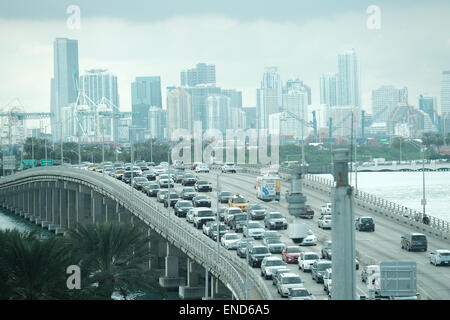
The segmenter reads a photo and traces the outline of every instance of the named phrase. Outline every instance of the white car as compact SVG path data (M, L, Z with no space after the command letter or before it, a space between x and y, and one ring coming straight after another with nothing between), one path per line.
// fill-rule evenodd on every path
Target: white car
M317 243L317 237L313 234L309 234L309 235L305 237L299 245L302 246L315 246Z
M227 233L222 236L221 240L220 240L222 245L227 249L237 249L239 245L240 237L235 233Z
M275 270L280 269L286 268L286 263L279 257L272 256L268 256L263 259L261 263L261 276L262 276L266 279L271 279Z
M277 283L277 288L278 292L282 297L286 297L288 296L291 289L298 288L304 288L304 286L300 276L294 273L285 273L280 275L279 281Z
M301 252L299 257L298 259L298 263L299 269L303 270L303 272L310 271L314 261L319 260L320 258L319 254L314 252Z
M331 229L332 223L332 216L330 215L322 215L318 220L318 227L324 229Z
M234 163L230 162L228 162L224 164L222 168L222 173L236 173L236 169Z
M256 239L262 239L264 234L265 230L258 222L253 221L249 221L248 223L244 225L243 229L243 233L244 237L252 237Z
M323 277L323 282L324 292L325 290L328 294L330 292L332 284L332 270L333 269L330 268L326 269L324 274Z
M187 212L186 217L187 222L192 223L193 223L194 217L194 209L195 208L191 209Z
M326 203L326 204L321 206L321 215L328 215L332 214L332 207L333 207L332 203Z
M197 165L195 169L196 174L197 173L201 173L203 172L205 173L209 173L209 168L207 164L202 164L204 163Z
M436 250L433 250L429 255L430 263L436 265L434 266L441 265L450 265L450 250L447 250L440 249Z

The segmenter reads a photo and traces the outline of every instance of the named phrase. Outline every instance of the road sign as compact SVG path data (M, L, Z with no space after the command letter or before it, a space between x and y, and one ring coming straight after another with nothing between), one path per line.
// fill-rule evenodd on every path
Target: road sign
M53 164L53 159L41 159L40 161L40 165L43 166L52 166Z
M8 170L14 170L16 167L16 161L15 156L3 156L3 169Z
M34 166L35 165L37 164L37 160L35 159L25 159L27 160L22 160L22 164L25 166L32 166L34 162Z
M395 261L391 262L380 262L380 295L387 297L405 297L416 296L417 292L416 262Z

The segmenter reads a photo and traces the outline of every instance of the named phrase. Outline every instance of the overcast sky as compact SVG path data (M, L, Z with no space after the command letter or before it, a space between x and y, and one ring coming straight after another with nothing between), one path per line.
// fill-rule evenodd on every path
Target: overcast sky
M244 106L256 106L256 92L265 66L278 66L282 80L299 77L312 87L312 105L319 104L319 78L321 73L337 71L337 53L354 47L360 60L361 70L363 108L371 112L371 91L385 84L409 88L410 104L417 105L418 94L427 92L436 95L439 102L441 72L450 69L450 3L446 1L377 1L301 1L297 0L257 1L172 0L168 3L161 1L112 1L108 0L86 1L72 1L50 0L32 1L17 0L0 2L0 109L14 98L19 98L28 112L48 112L50 108L50 79L53 74L53 41L57 36L78 40L80 74L90 68L107 68L118 76L121 111L131 110L131 94L130 84L136 76L160 75L162 80L163 102L165 107L165 86L179 85L180 71L201 62L216 64L217 86L242 90ZM69 16L66 12L68 5L79 5L81 12L81 27L78 31L69 29L66 22ZM370 15L365 11L370 4L381 8L381 30L368 30L366 22Z

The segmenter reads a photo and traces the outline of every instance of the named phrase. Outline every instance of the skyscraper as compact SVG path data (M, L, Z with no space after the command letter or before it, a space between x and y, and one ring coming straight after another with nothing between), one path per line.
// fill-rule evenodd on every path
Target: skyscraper
M169 91L167 94L167 136L169 140L176 129L185 129L192 133L193 124L191 114L191 98L189 93L185 89L180 87Z
M151 136L150 135L149 129L150 123L149 112L151 107L155 107L162 108L161 85L160 76L151 76L147 77L136 77L136 81L131 83L132 107L132 117L133 131L130 137L135 141L142 141Z
M304 91L298 90L298 88L290 89L287 93L283 94L283 109L295 115L297 118L295 119L291 116L287 115L286 120L279 126L282 127L282 135L290 136L296 139L304 139L307 137L309 130L305 124L308 120L307 108L308 104L308 93ZM306 122L300 123L298 119L302 119Z
M231 104L231 99L224 95L212 95L207 98L207 105L206 112L207 116L206 129L216 129L221 131L225 135L227 129L231 128L231 115L232 111Z
M419 109L425 112L429 117L433 124L437 124L438 119L436 101L436 97L433 96L429 94L421 94L419 97Z
M260 129L268 129L269 115L276 113L278 113L282 104L282 86L280 76L277 67L266 67L264 71L260 89L257 89L257 127Z
M450 132L450 71L443 71L442 73L441 88L441 108L442 126L442 130L444 135Z
M222 95L224 95L230 98L230 106L233 108L242 108L242 92L234 89L222 89Z
M338 63L337 86L337 104L343 106L350 106L361 107L361 95L360 76L359 65L355 50L354 49L338 54Z
M51 113L53 114L51 120L51 128L53 137L55 141L61 141L61 134L62 116L62 109L68 104L73 103L77 100L78 92L79 71L78 64L78 41L65 38L56 38L53 44L54 52L54 75L51 81Z
M216 72L215 65L213 64L198 63L194 68L189 69L181 71L180 78L181 86L185 87L189 86L190 88L199 84L206 84L215 86L216 82Z
M212 95L221 95L221 88L209 85L200 84L193 87L185 87L184 90L189 94L190 100L190 110L191 114L192 128L194 128L193 125L194 121L201 121L203 130L207 129L207 98Z
M337 77L336 73L326 73L321 75L320 80L320 104L325 105L328 107L332 107L337 105Z
M283 90L283 94L287 93L292 90L296 90L301 92L305 92L307 96L307 104L311 106L311 88L298 78L296 79L291 79L287 80L286 85Z

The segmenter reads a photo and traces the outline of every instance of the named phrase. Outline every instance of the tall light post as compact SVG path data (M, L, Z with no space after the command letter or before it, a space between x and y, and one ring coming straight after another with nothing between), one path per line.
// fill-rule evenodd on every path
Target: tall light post
M423 192L422 204L423 206L423 217L425 217L426 211L426 204L425 187L425 172L424 168L425 158L424 153L425 155L425 147L421 147L422 157L422 168Z

